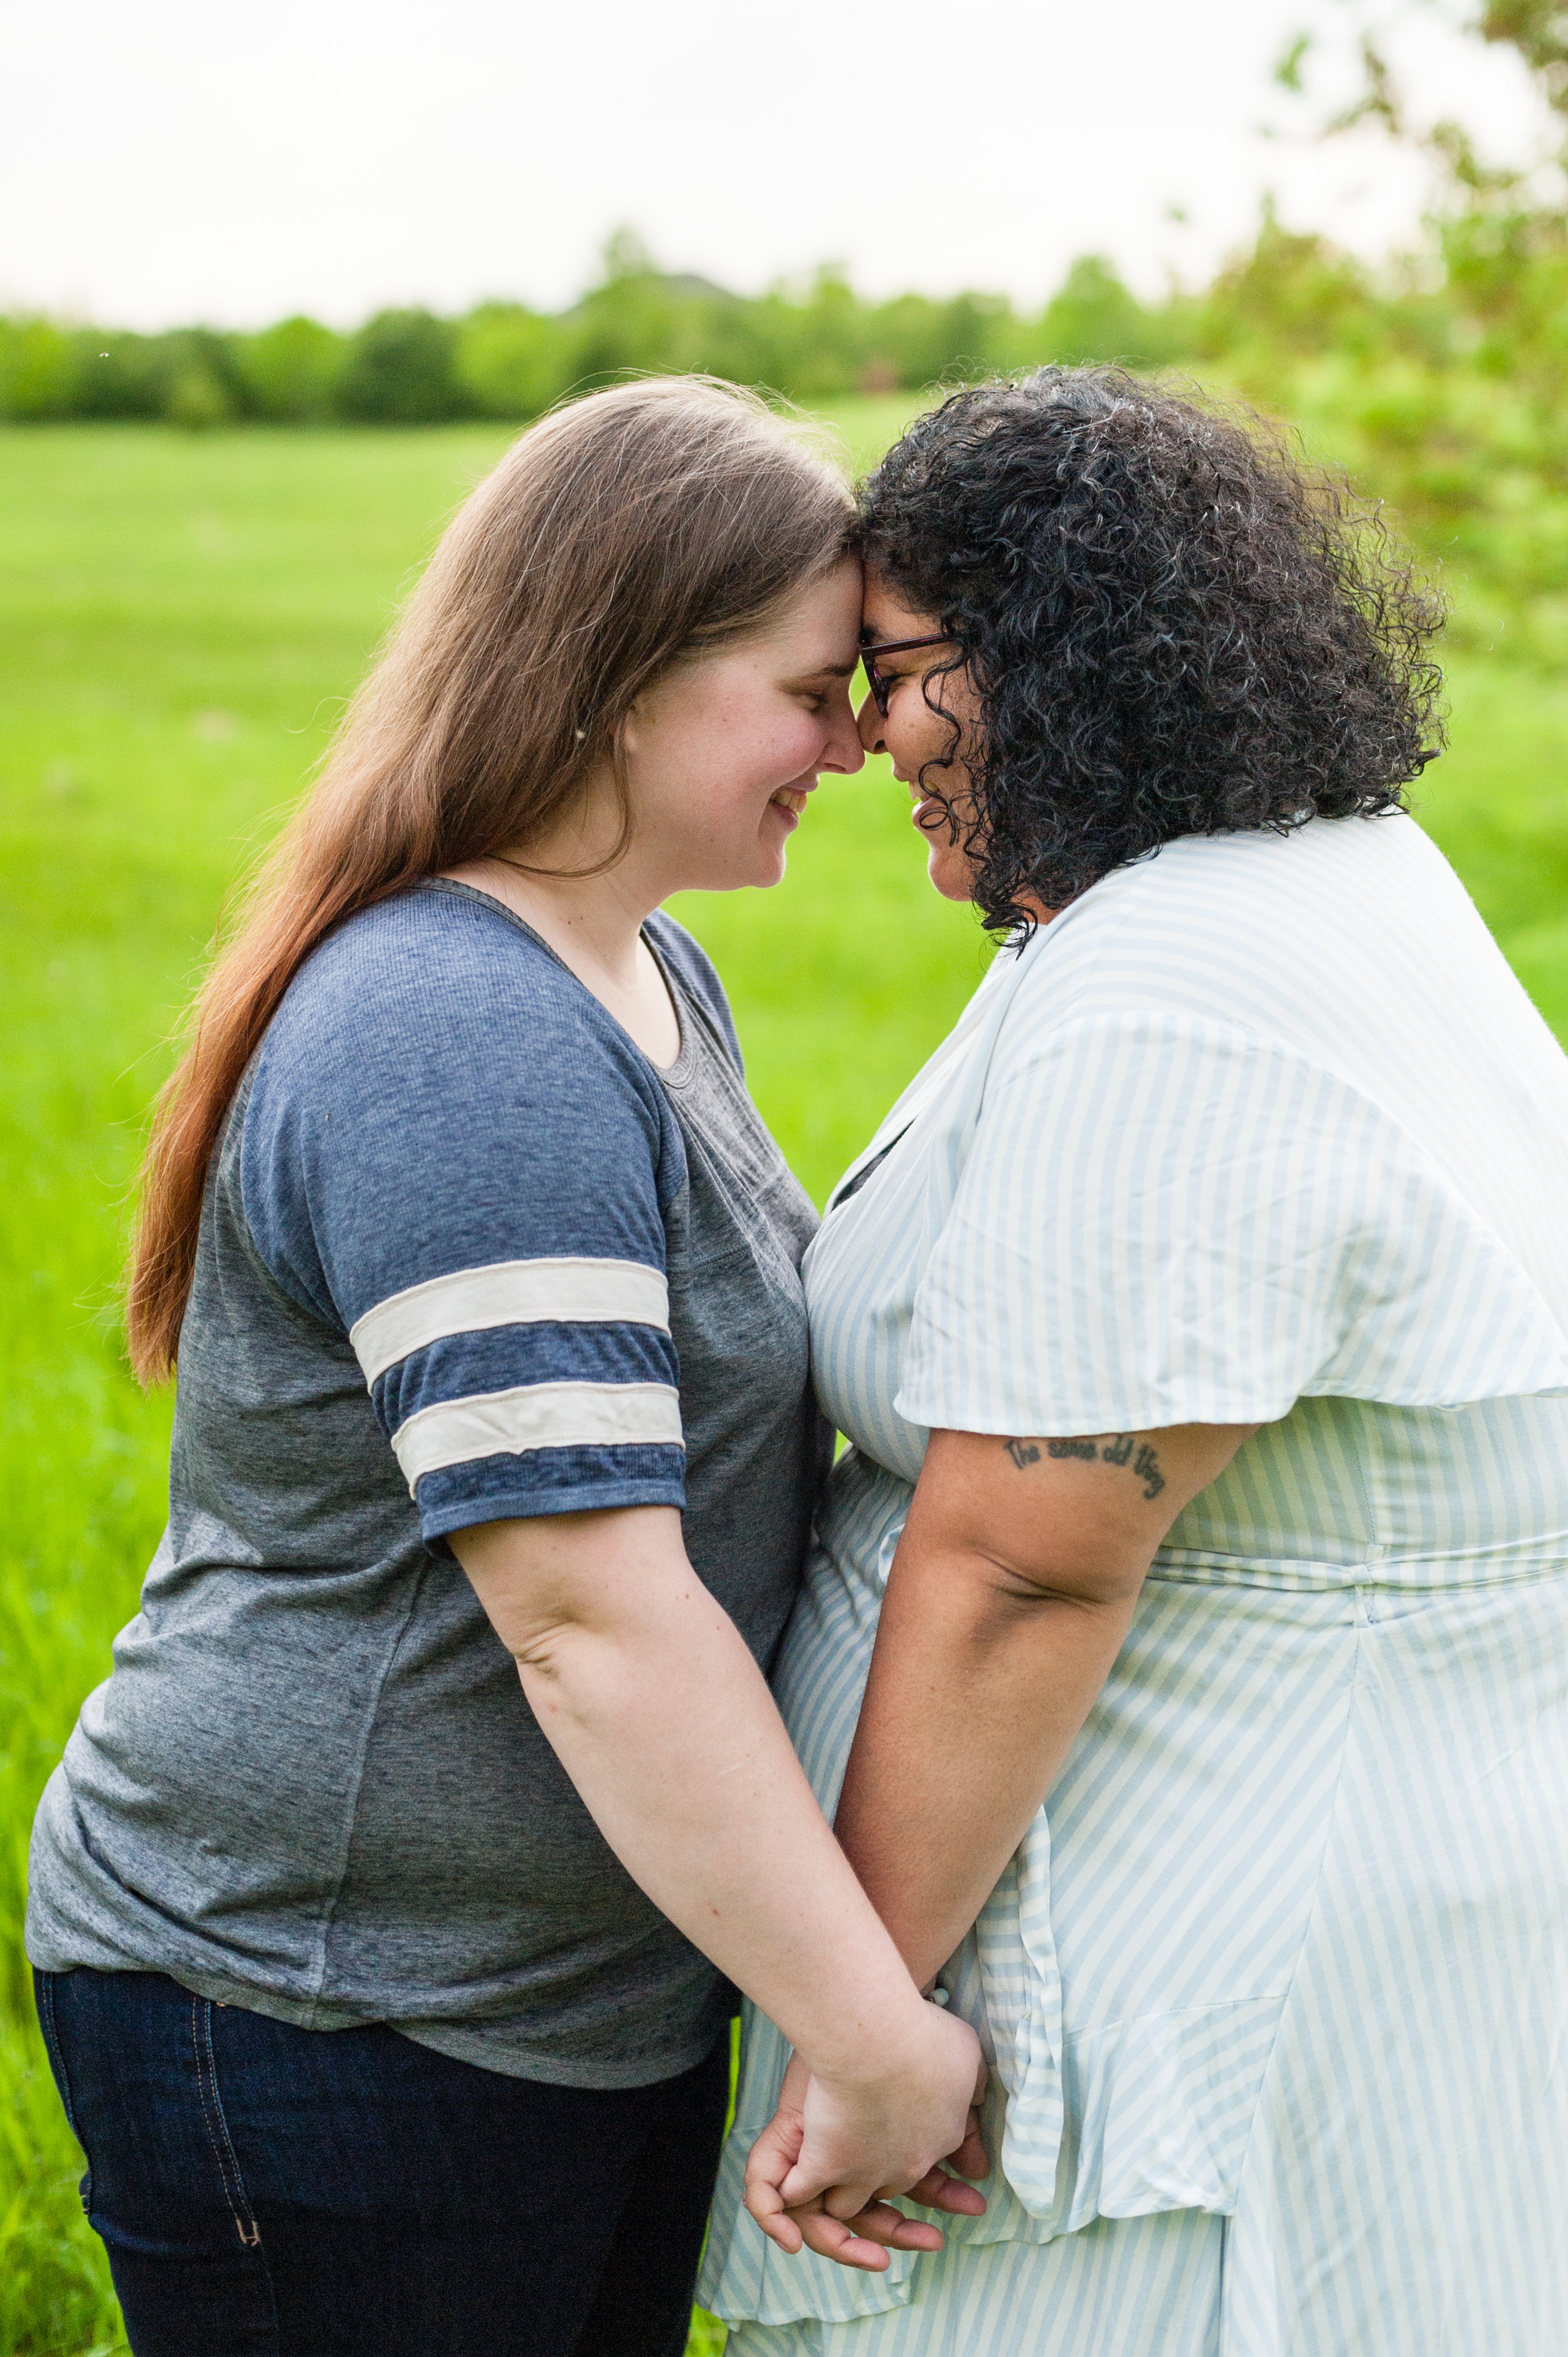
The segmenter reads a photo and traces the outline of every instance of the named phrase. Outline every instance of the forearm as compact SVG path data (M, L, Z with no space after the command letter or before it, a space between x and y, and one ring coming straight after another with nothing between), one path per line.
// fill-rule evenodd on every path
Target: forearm
M598 1568L591 1607L579 1617L546 1615L539 1625L512 1629L498 1619L538 1721L612 1849L654 1903L768 2015L818 2072L847 2080L886 2065L905 2018L914 2038L921 2008L916 1989L837 1845L799 1765L765 1682L734 1625L693 1572L678 1546L642 1548L628 1562L610 1553ZM463 1558L484 1596L483 1533L463 1534Z
M1226 1465L1253 1427L1191 1425L1150 1432L1036 1440L934 1431L887 1586L865 1702L839 1808L839 1838L918 1981L924 1984L966 1934L1050 1787L1116 1659L1154 1555L1178 1512Z
M889 1580L874 1661L838 1812L839 1841L918 1983L927 1983L968 1932L1048 1791L1112 1667L1132 1617L1137 1588L1112 1601L1019 1592L982 1558L918 1544L901 1546Z

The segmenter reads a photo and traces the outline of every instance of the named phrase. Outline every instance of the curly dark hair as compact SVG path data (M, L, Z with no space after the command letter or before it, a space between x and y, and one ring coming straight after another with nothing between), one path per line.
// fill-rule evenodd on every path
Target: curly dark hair
M1262 420L1221 414L1117 369L1045 367L1021 379L959 392L912 426L862 487L865 556L908 604L939 619L959 651L927 676L927 701L941 714L940 679L966 663L982 709L979 742L965 747L973 805L949 818L979 864L974 897L989 929L1026 933L1034 921L1021 894L1058 907L1106 874L1181 835L1296 827L1316 816L1379 815L1407 807L1404 788L1439 748L1441 674L1428 650L1443 612L1370 509L1339 482L1309 471ZM950 768L961 741L956 720L949 752L927 769Z

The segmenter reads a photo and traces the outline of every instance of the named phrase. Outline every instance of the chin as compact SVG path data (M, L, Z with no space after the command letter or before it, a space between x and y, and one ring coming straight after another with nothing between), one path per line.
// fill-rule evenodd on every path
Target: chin
M721 893L746 889L770 889L784 879L787 863L780 856L730 865L721 872L710 872L680 888Z
M751 870L741 881L754 888L771 888L782 881L788 870L788 836L774 845L765 841L757 843L756 858L750 863Z
M944 842L930 845L928 856L928 878L940 896L954 901L967 901L972 899L973 873L970 863L950 845Z
M714 856L714 846L707 846L707 856L700 862L694 860L689 878L679 889L722 893L749 888L769 888L782 880L786 868L785 846L755 843L731 847L727 856Z

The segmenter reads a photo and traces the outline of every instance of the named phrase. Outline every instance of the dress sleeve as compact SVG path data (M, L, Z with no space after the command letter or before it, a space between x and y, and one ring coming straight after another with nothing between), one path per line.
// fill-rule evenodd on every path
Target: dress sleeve
M1068 1022L995 1057L957 1189L916 1292L897 1409L925 1427L1069 1437L1200 1422L1263 1423L1284 1415L1303 1394L1329 1394L1431 1407L1562 1383L1565 1339L1517 1260L1384 1107L1292 1048L1197 1017L1122 1009Z
M241 1200L252 1243L276 1284L300 1307L348 1338L429 1540L487 1520L650 1503L684 1504L684 1461L677 1358L669 1326L663 1208L684 1175L679 1136L651 1075L617 1028L546 970L518 986L502 972L465 988L465 977L401 978L395 999L321 990L274 1025L253 1076L240 1152Z

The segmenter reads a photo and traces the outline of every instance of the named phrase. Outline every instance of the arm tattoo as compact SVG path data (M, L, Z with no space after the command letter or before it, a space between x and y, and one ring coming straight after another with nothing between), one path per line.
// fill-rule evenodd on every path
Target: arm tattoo
M1119 1433L1101 1445L1102 1437L1046 1439L1046 1454L1053 1459L1077 1459L1088 1462L1097 1461L1130 1469L1134 1479L1144 1483L1144 1499L1152 1501L1166 1486L1155 1446L1138 1442L1134 1434ZM1021 1470L1040 1460L1041 1449L1031 1441L1010 1437L1003 1445L1013 1464Z
M1157 1453L1152 1446L1145 1444L1138 1448L1133 1463L1133 1475L1145 1482L1144 1496L1152 1501L1165 1486L1164 1474L1158 1469Z

